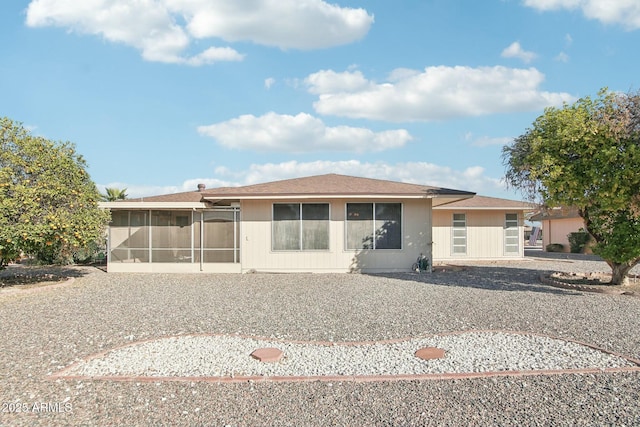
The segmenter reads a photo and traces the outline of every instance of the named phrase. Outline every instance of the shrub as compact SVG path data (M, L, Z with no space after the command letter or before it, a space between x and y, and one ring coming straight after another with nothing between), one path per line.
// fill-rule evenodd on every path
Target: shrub
M570 245L570 249L571 253L582 253L585 247L589 242L591 237L587 232L581 229L580 231L576 232L569 233L567 237Z
M564 250L564 245L557 243L551 243L546 246L546 251L549 252L563 252Z

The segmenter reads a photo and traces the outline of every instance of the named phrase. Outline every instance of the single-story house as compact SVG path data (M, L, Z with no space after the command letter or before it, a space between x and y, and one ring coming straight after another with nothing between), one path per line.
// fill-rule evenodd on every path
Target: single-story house
M111 210L112 218L109 228L107 269L111 272L347 272L379 272L408 271L419 255L423 254L433 261L434 257L433 246L451 247L450 251L461 256L483 257L475 255L475 212L461 204L452 211L438 210L445 205L473 198L476 193L444 188L332 174L245 186L207 189L201 184L196 191L104 203L101 205ZM502 251L496 251L497 256L522 256L522 211L513 207L502 214L499 227ZM461 254L461 231L463 224L459 213L464 213L469 245L467 254ZM453 231L446 244L436 241L433 229L440 239L448 220Z
M535 205L524 202L476 195L476 196L433 207L433 257L436 262L441 262L453 260L490 260L518 258L524 258L524 225L525 213L535 210Z
M542 225L542 234L543 248L546 249L549 244L562 244L564 252L570 252L570 244L568 238L569 233L577 232L584 228L584 221L576 208L570 207L558 207L542 211L531 217L531 221L539 221Z

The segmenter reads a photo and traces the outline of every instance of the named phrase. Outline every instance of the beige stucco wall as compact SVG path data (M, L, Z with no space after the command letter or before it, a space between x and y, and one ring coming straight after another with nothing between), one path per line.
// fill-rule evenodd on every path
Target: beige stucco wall
M377 272L410 271L411 266L420 254L430 256L432 238L431 231L431 199L390 200L357 198L352 200L336 199L314 200L265 200L245 201L241 202L240 219L240 263L147 263L130 261L126 262L108 262L108 272L169 272L184 273L207 272L235 273L252 271L265 272ZM272 203L306 203L304 202L330 203L330 249L322 251L272 251ZM345 224L346 206L348 202L402 203L402 250L345 250ZM127 237L126 232L111 229L111 247L118 246Z
M522 211L496 210L439 210L433 210L433 254L434 262L442 261L457 260L520 258L524 257L524 220ZM467 239L467 255L452 254L452 229L454 213L466 213ZM519 241L519 252L515 254L506 254L504 249L505 245L504 233L505 223L505 217L507 213L518 213Z
M363 199L351 200L335 199L319 200L313 199L314 203L330 203L330 249L326 251L273 251L271 238L272 228L271 220L273 203L281 202L290 203L304 203L308 200L269 200L243 201L241 205L241 265L244 272L253 270L261 272L375 272L408 271L421 252L428 256L430 251L431 231L429 226L431 219L431 199L419 199L403 201L403 248L399 250L362 250L358 251L345 249L345 219L347 202L385 202L398 203L398 200L371 200Z
M571 218L548 220L542 221L542 232L543 248L546 250L547 245L554 243L558 243L564 245L564 252L570 252L570 245L568 239L568 233L577 232L579 229L584 228L584 222L582 218L578 217L576 218Z

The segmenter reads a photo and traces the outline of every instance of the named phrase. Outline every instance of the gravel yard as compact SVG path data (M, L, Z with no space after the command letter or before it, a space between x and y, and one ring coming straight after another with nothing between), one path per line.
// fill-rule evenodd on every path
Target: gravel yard
M161 274L109 274L93 269L79 270L73 284L31 292L0 292L0 321L5 329L0 344L0 393L2 405L0 425L293 425L640 425L640 373L632 372L496 377L446 380L265 382L224 383L188 381L52 379L48 376L96 354L141 341L188 334L233 334L294 341L376 341L418 338L448 332L498 330L528 332L588 343L631 358L640 359L640 298L623 295L603 295L553 288L539 283L540 271L590 272L608 270L605 264L590 257L542 258L538 255L523 262L467 264L465 268L427 274L352 275L330 274L165 275Z

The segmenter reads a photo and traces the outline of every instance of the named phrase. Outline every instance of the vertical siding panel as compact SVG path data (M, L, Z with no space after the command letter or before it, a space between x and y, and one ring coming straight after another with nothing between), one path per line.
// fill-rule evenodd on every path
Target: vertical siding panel
M433 236L433 257L434 261L447 259L451 258L451 242L452 212L448 211L437 210L432 212L433 220L433 226L432 230Z
M504 236L505 214L517 212L512 210L489 210L453 209L449 210L440 209L433 211L434 260L439 261L473 259L496 259L505 258L504 247ZM467 255L452 255L452 239L453 213L465 213L467 224ZM522 211L517 211L519 220L520 248L519 256L524 256L524 227ZM512 259L515 256L507 256Z

